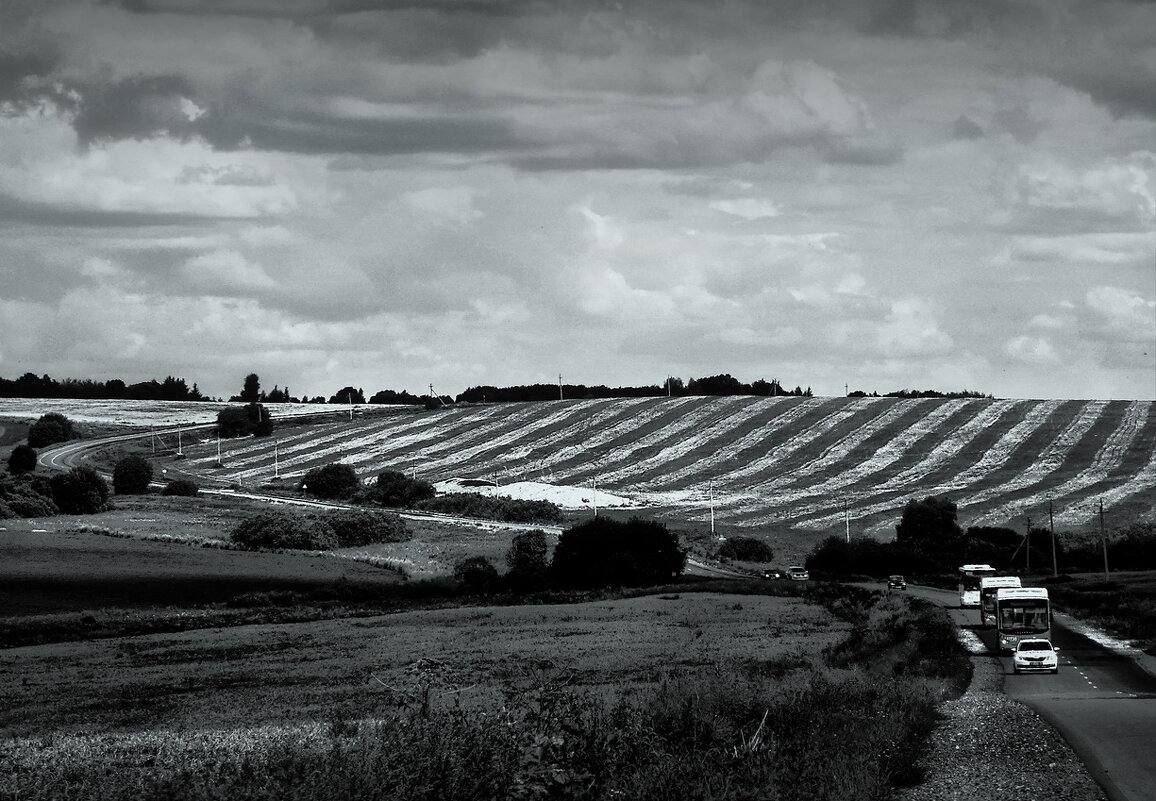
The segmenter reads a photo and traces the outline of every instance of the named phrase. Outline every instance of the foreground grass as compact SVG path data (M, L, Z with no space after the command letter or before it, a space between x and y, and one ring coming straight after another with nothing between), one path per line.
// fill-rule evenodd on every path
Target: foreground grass
M335 713L327 720L290 726L14 738L0 745L0 798L169 799L618 799L883 799L897 786L919 781L918 758L936 719L937 703L967 681L966 662L942 611L906 599L815 587L815 598L850 625L851 634L820 657L796 653L765 660L717 662L662 674L654 681L617 694L575 686L566 675L544 670L535 685L480 704L462 701L468 679L444 673L435 659L414 666L411 689L393 710L366 720ZM902 642L890 632L897 628L906 634Z

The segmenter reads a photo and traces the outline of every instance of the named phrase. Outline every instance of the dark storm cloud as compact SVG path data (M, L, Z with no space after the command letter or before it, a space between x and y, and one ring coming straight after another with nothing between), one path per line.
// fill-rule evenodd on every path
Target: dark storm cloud
M984 129L978 124L965 115L961 115L954 123L952 132L955 139L969 140L973 140L981 138L985 135Z
M528 0L121 0L121 8L134 13L159 13L193 15L216 15L304 19L321 16L349 14L370 11L391 11L411 9L429 9L480 14L491 16L507 16L519 13L519 9L534 4Z
M179 213L147 212L120 210L104 210L88 208L70 208L54 203L32 202L0 195L0 230L6 225L23 225L86 228L92 229L149 227L158 226L197 226L216 220L235 220L239 218Z
M55 65L55 57L43 52L27 53L0 52L0 102L26 100L38 90L43 91L43 79L51 73Z
M259 149L306 154L386 155L430 153L483 153L493 151L505 151L525 145L508 122L494 117L440 116L400 119L349 119L305 111L294 111L268 115L254 114L251 109L234 115L208 115L205 121L194 127L215 147L225 150L252 147Z
M162 133L178 136L188 136L194 132L193 121L181 110L181 101L193 95L187 80L175 75L159 76L136 76L84 91L84 100L74 122L74 127L82 143L104 140L146 138Z
M1106 107L1116 116L1141 116L1156 119L1156 76L1136 71L1129 72L1098 73L1067 76L1067 82L1073 87L1085 91L1097 102Z

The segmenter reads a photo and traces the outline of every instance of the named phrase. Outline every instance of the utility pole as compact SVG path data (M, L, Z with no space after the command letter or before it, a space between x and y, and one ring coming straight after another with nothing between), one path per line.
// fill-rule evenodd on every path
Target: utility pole
M598 517L597 500L597 474L592 476L592 498L593 516Z
M845 499L844 504L845 530L846 541L849 545L850 542L849 521L849 503Z
M1104 522L1104 512L1102 498L1099 502L1099 518L1100 534L1102 542L1104 569L1105 581L1109 580L1109 570L1107 544Z
M1030 573L1031 569L1030 564L1031 542L1031 523L1030 516L1026 516L1026 521L1027 531L1025 540L1026 546L1026 573Z
M562 379L562 375L560 372L558 376L559 395L559 399L564 400L563 388Z
M280 478L279 469L279 451L278 444L276 440L274 440L274 445L275 467L274 478Z
M714 501L713 481L710 481L708 485L710 514L710 529L712 538L716 536Z
M1054 516L1053 503L1050 498L1048 507L1049 515L1049 529L1051 537L1052 552L1053 558L1053 576L1058 576L1058 565L1055 533L1054 528Z

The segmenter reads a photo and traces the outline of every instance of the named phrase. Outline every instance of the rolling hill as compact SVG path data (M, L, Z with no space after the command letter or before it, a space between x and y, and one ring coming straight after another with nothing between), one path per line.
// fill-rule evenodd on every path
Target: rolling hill
M216 468L216 440L187 448L182 467L208 478L256 485L273 477L275 465L283 476L299 476L309 469L337 460L354 466L366 479L389 467L429 479L484 478L503 484L528 480L589 487L631 498L656 516L706 522L712 511L721 526L817 531L852 531L890 535L906 500L944 494L959 504L961 525L1023 525L1029 515L1035 525L1047 525L1050 501L1058 530L1094 529L1102 501L1111 527L1156 515L1156 404L1151 401L831 398L682 397L464 406L431 412L401 409L367 418L279 429L274 440L223 441L223 468Z

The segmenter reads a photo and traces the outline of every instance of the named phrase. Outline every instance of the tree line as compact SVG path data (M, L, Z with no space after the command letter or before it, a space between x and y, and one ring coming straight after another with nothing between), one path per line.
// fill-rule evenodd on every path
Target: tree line
M804 388L798 386L788 391L776 378L769 381L761 379L746 384L727 373L701 378L691 378L685 382L679 377L669 377L661 385L609 387L605 385L565 384L538 384L497 387L490 385L471 387L456 397L457 402L474 403L501 402L540 401L566 399L591 399L684 396L719 396L742 395L767 397L782 396L812 397L811 387Z
M190 389L184 378L168 376L162 381L152 380L130 384L118 379L103 381L67 378L58 381L48 375L38 376L30 372L15 379L0 378L0 397L21 398L46 398L94 400L101 399L202 401L210 399L202 395L195 382Z

